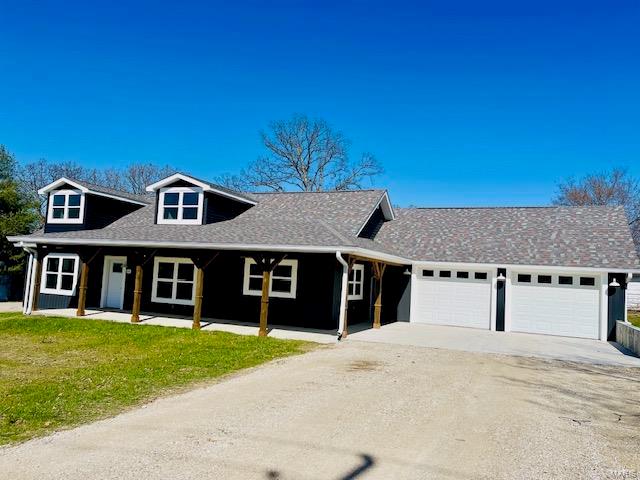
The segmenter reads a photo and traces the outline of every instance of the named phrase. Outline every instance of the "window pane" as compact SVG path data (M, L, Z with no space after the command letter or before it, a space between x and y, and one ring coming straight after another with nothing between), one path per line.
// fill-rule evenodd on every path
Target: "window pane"
M292 272L292 266L290 265L277 265L273 271L273 276L276 277L282 277L291 278Z
M57 288L57 274L47 274L45 284L47 289L48 288L53 289Z
M273 279L272 282L272 291L275 292L282 292L289 293L291 290L291 281L287 280Z
M80 218L80 209L78 208L69 208L68 211L68 218L72 219L76 219Z
M457 272L456 275L457 278L465 278L465 279L469 277L469 273L467 272Z
M179 194L177 193L165 193L164 196L164 205L178 205L179 199Z
M567 276L559 276L559 280L558 280L560 285L572 285L573 283L573 277Z
M486 280L487 278L487 273L485 272L477 272L474 274L474 278L478 280Z
M595 278L591 277L580 277L580 285L585 286L594 286L595 284Z
M63 259L62 260L62 272L67 273L74 273L75 261L75 259L65 258Z
M123 271L123 264L118 262L114 262L116 263L113 263L112 270L113 273L122 273Z
M451 277L451 272L449 271L440 271L439 274L439 276L443 278L447 278Z
M262 276L262 273L258 264L254 263L250 263L249 266L249 271L250 275L255 276Z
M54 208L53 211L53 218L59 219L64 218L64 209L62 208Z
M172 279L173 277L174 267L174 263L160 262L158 266L158 278Z
M422 273L423 277L433 277L434 275L434 271L432 270L422 270Z
M192 297L193 289L193 283L178 283L176 293L176 299L185 300L192 300L193 296Z
M198 205L198 200L199 194L197 193L190 193L188 192L183 194L183 205Z
M260 291L261 291L262 287L262 278L251 277L249 280L249 290Z
M197 219L198 215L198 208L183 208L183 219L188 220Z
M178 265L178 279L180 280L193 281L194 275L194 268L193 264L186 264L182 263Z
M65 204L65 196L63 195L54 195L53 198L53 205L56 206L64 206Z
M76 207L80 206L80 202L81 196L76 194L74 195L70 195L68 198L68 206L71 206Z
M357 285L353 283L349 283L348 287L348 295L355 295L356 286Z
M164 208L163 217L164 219L175 220L178 218L178 209L176 208Z
M172 298L172 294L173 286L172 282L157 281L156 296L160 298L168 298L168 299Z
M527 274L518 274L517 281L518 279L518 282L526 283L530 283L531 281L531 275Z
M549 275L538 275L538 283L545 284L551 284L552 282L552 277Z
M61 289L64 290L71 291L73 287L73 275L62 275L61 278Z
M59 258L48 258L46 271L51 272L57 272L59 268Z

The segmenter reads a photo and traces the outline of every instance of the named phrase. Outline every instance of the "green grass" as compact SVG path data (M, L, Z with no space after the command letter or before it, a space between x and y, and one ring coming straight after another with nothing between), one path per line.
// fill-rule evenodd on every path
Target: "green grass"
M630 312L632 311L628 312L628 318L629 322L635 326L640 327L640 312Z
M24 440L63 428L110 416L159 396L245 368L254 366L281 357L304 352L314 345L306 342L242 336L221 332L206 332L164 327L129 325L96 320L0 314L0 445Z

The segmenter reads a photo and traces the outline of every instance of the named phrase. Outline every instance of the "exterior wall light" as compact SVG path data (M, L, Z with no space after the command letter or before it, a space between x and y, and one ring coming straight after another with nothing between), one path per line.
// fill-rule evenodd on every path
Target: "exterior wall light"
M506 280L505 276L501 273L497 276L496 280L499 281L504 281Z
M405 275L411 275L411 270L408 268L407 267L403 273Z
M614 277L612 282L610 283L609 284L610 287L620 287L620 285L617 281L615 277Z

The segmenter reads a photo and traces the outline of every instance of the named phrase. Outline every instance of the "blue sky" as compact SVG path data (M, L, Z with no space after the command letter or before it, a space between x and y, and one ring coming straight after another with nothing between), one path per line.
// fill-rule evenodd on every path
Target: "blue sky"
M57 161L73 160L90 166L123 165L137 160L171 164L205 178L236 171L261 153L259 130L296 112L322 117L352 140L352 155L368 150L378 157L387 171L375 184L389 188L394 203L430 206L465 205L535 205L548 203L559 180L619 165L640 176L640 3L636 1L524 2L292 2L36 2L0 0L0 140L24 162L42 157Z

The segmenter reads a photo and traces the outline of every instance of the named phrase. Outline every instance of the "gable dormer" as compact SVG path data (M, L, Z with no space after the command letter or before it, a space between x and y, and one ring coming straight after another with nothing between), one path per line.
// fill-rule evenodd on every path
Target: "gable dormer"
M44 232L52 232L95 229L104 227L116 220L148 204L146 200L141 196L134 195L63 177L40 189L37 193L47 196Z
M358 232L357 236L361 238L374 239L376 235L384 223L394 219L395 217L387 192L385 191L372 211L365 220Z
M146 187L146 191L156 193L156 208L155 223L167 225L201 225L230 219L239 215L256 204L254 200L243 194L195 178L181 173L177 173Z

